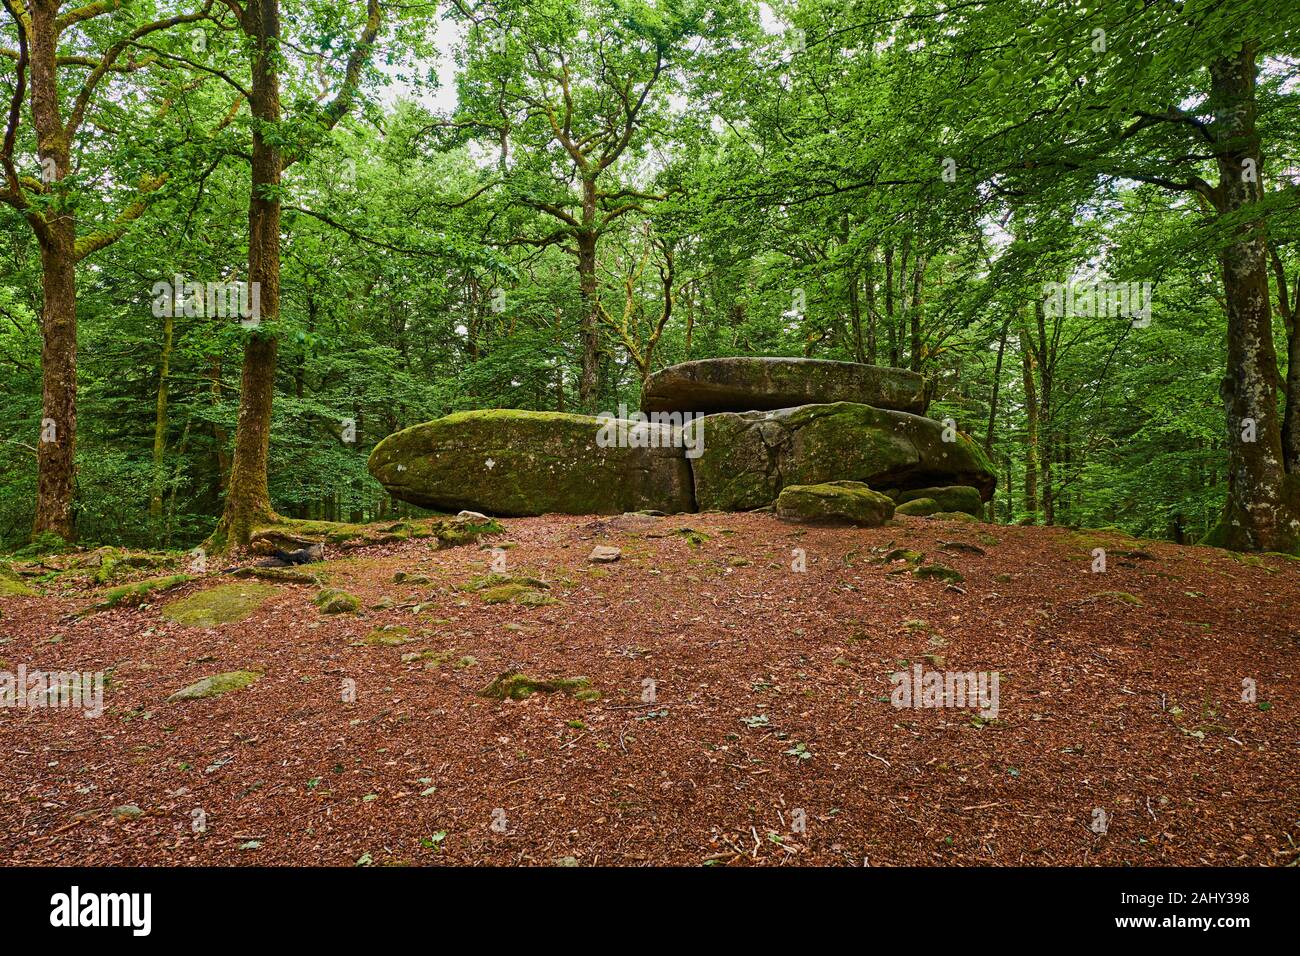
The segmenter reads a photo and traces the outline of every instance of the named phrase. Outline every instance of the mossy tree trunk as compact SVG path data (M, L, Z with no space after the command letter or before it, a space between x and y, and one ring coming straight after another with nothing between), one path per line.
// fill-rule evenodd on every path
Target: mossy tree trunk
M1295 551L1300 544L1300 483L1286 470L1277 400L1278 376L1269 293L1267 238L1263 216L1249 213L1263 199L1260 138L1256 126L1256 67L1254 45L1247 41L1235 55L1222 58L1210 65L1211 91L1219 181L1211 196L1218 213L1238 221L1232 240L1220 251L1228 329L1227 373L1221 386L1227 417L1229 465L1228 496L1220 535L1222 544L1235 550Z
M279 520L270 501L268 476L269 448L278 348L277 326L280 310L281 248L281 181L285 167L300 157L300 153L287 160L278 144L281 116L279 63L282 32L279 0L245 0L241 10L235 0L227 0L228 5L240 10L240 27L252 43L251 94L249 104L254 119L250 177L248 279L260 304L259 321L245 344L241 382L240 405L233 460L222 517L206 545L216 551L248 544L254 527ZM351 109L363 66L368 60L380 27L381 15L378 0L368 0L366 24L349 57L341 90L322 110L322 125L329 130Z
M37 455L38 471L33 537L51 533L70 541L74 538L75 453L77 425L77 325L76 272L79 261L117 241L147 209L145 197L166 182L166 176L146 176L139 185L137 197L105 228L78 239L77 197L67 184L73 144L87 118L100 82L108 76L141 68L137 63L118 63L123 53L150 34L206 17L211 3L194 13L177 15L135 26L127 40L116 41L99 50L92 47L60 62L60 36L65 30L116 12L121 3L92 3L60 17L60 0L1 0L18 36L14 84L0 153L3 181L0 185L0 200L15 209L30 226L40 250L42 273L42 418ZM15 147L25 105L28 109L42 171L39 180L20 176L15 161ZM75 70L76 96L66 99L60 94L60 66Z
M222 517L208 544L219 549L248 543L254 527L277 520L270 500L268 478L269 441L278 345L274 326L279 316L281 200L279 192L283 168L280 148L264 134L279 125L281 116L277 58L281 32L279 0L246 0L240 26L253 43L253 56L250 109L254 119L249 210L248 282L259 303L259 323L249 336L244 348L239 410L232 467Z

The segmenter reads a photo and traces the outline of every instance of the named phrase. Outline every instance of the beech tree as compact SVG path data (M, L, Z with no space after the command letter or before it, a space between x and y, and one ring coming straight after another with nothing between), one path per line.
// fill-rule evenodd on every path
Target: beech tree
M5 180L0 199L19 213L33 232L40 249L42 280L42 423L37 447L38 477L33 537L49 532L70 541L74 536L74 499L77 420L77 264L116 242L147 209L149 197L167 182L166 170L143 174L126 196L103 197L117 208L83 230L78 216L93 182L83 183L73 168L99 102L114 80L157 64L157 57L138 58L136 44L150 35L205 18L213 3L209 0L191 12L151 20L125 8L125 4L97 2L75 7L56 0L3 0L17 48L0 50L0 58L12 64L13 86L0 156ZM25 145L34 145L39 169L21 171L20 134ZM22 122L25 108L30 117L30 130Z
M280 0L223 0L247 40L250 62L250 77L246 91L234 80L228 80L247 95L252 117L248 227L248 283L260 293L260 325L247 337L241 374L239 418L235 435L233 460L222 517L208 542L216 549L247 543L255 525L276 521L268 486L268 451L279 339L277 324L280 313L282 179L285 170L353 108L364 71L382 24L382 8L379 0L367 0L364 23L351 43L336 93L323 105L314 107L302 118L296 139L286 132L282 115L281 73L285 55ZM300 28L311 26L306 11L295 10L294 24Z
M747 12L741 4L680 0L657 4L636 0L527 1L493 0L477 4L455 0L456 14L468 24L458 112L441 127L487 136L499 151L498 184L504 186L505 199L539 212L549 229L523 231L508 242L531 247L557 246L574 258L581 301L579 404L591 412L603 394L601 318L597 264L601 239L623 216L645 213L666 197L651 184L653 161L646 155L651 135L667 133L669 94L683 90L683 69L702 70L710 57L724 51Z

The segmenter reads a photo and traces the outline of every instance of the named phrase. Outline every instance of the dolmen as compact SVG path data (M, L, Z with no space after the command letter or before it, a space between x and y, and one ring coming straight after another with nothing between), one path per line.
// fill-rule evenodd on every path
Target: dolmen
M744 511L769 508L789 520L877 525L899 513L919 515L976 514L994 491L996 475L981 446L949 422L924 417L929 397L923 376L907 370L811 359L746 357L701 360L672 366L650 376L643 391L641 412L592 416L506 409L460 412L394 433L377 444L368 463L370 473L397 499L439 511L471 510L493 515L606 514L651 510L670 514L700 511Z

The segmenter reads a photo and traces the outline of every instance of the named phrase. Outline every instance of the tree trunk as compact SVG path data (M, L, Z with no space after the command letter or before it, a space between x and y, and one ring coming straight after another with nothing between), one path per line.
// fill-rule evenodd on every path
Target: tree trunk
M153 450L153 471L150 501L150 517L156 533L162 517L165 479L164 470L168 418L169 370L174 334L173 309L167 309L163 319L163 340L159 366L159 381L157 390Z
M61 116L57 72L57 4L41 2L31 5L30 77L31 81L31 112L44 179L51 192L51 207L44 212L45 231L39 236L42 268L42 418L38 454L38 483L33 536L51 532L71 542L74 537L73 499L75 483L76 395L76 210L66 207L58 184L70 169L70 152Z
M1022 328L1020 335L1023 364L1022 369L1022 378L1025 397L1027 424L1024 463L1025 468L1024 499L1027 514L1036 524L1038 512L1037 464L1039 456L1039 443L1038 439L1039 413L1034 371L1034 358L1027 332Z
M866 360L868 364L877 364L877 324L875 290L874 263L874 246L868 250L865 275L865 287L867 311L867 333Z
M848 295L853 341L854 360L859 363L865 362L865 352L859 286L859 273L855 270L851 270L848 276Z
M283 162L278 146L263 137L262 128L280 123L279 77L276 61L280 36L279 0L247 0L243 28L255 44L250 105L254 119L249 216L249 294L260 297L260 325L252 330L244 349L239 413L232 470L227 489L223 516L209 543L220 549L248 543L253 527L277 519L270 502L267 473L270 431L278 344L274 330L279 311L281 202L278 196ZM261 325L270 323L272 331L263 331Z
M1222 528L1222 543L1231 549L1294 552L1300 544L1300 483L1285 471L1281 425L1277 412L1278 371L1273 340L1267 269L1267 243L1263 218L1240 215L1262 199L1260 142L1255 124L1256 50L1247 42L1236 55L1220 59L1211 66L1211 95L1215 113L1214 132L1219 143L1218 164L1220 177L1216 195L1219 214L1241 218L1232 242L1220 252L1228 326L1228 362L1222 390L1227 416L1229 461L1228 494Z
M75 261L73 227L70 218L57 218L50 226L52 244L41 248L43 297L42 318L42 417L38 456L38 487L33 536L51 532L70 542L74 537L73 499L75 479L75 458L77 369Z
M922 302L925 262L918 253L913 270L911 303L908 311L910 331L910 370L920 373L922 365L921 316L923 306Z
M1056 522L1055 493L1053 487L1053 465L1056 454L1053 414L1053 387L1055 356L1049 345L1044 305L1039 299L1035 304L1037 336L1036 362L1039 382L1038 394L1039 470L1040 493L1044 524L1050 526Z
M1011 322L1011 318L1009 314L1001 329L991 391L989 417L984 445L986 453L992 458L995 426L999 400L1000 382L1003 366L1006 345Z
M1300 476L1300 314L1300 280L1297 285L1295 302L1291 299L1284 265L1276 250L1271 250L1271 258L1278 289L1277 299L1279 312L1283 317L1287 334L1287 372L1284 389L1285 405L1282 429L1285 468L1289 475Z
M581 305L582 310L580 331L582 346L582 364L579 385L579 401L582 411L594 413L601 394L600 345L597 308L598 282L596 271L596 258L598 234L595 227L596 207L596 189L594 181L583 180L583 226L576 235Z
M893 248L891 243L885 247L884 254L885 276L885 295L887 334L887 340L891 367L898 367L900 363L899 358L899 345L895 314Z

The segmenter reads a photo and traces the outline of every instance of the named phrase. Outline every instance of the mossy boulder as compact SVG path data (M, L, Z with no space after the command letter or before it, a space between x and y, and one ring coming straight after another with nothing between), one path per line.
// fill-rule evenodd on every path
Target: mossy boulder
M945 565L934 563L920 565L912 570L913 577L923 579L940 580L950 583L961 583L964 579L963 575L956 570Z
M957 521L967 523L976 523L982 520L978 517L963 511L938 511L927 516L932 520L940 520Z
M520 516L553 513L578 514L617 514L646 507L677 514L694 510L692 477L679 429L664 425L626 423L564 413L507 410L461 412L400 431L380 441L367 463L371 474L396 498L424 507L449 511L469 509L497 515Z
M701 510L742 511L771 504L786 485L814 485L836 480L853 480L878 488L916 488L960 484L977 489L982 498L991 497L996 481L995 471L980 446L967 435L946 429L940 422L912 414L845 402L766 411L709 415L690 423L688 441L703 448L692 464L696 502Z
M781 409L810 404L850 402L922 414L928 402L924 379L919 373L901 369L846 362L784 357L728 357L693 361L671 366L651 375L643 391L641 405L646 412L687 412L699 414Z
M896 514L911 516L928 516L940 511L940 504L933 499L925 497L910 500L898 505L896 509Z
M591 687L590 680L585 677L536 679L517 671L506 671L496 677L489 686L479 692L481 696L499 700L523 700L537 693L562 693L580 700L599 700L600 692Z
M320 591L312 601L322 614L327 615L356 612L360 607L361 601L356 597L344 591L327 588Z
M473 578L466 582L455 586L456 591L483 591L508 586L519 586L524 589L541 590L546 590L551 587L548 583L540 579L529 576L493 572L486 575Z
M231 671L205 678L174 693L167 698L168 702L201 699L216 696L249 686L263 676L259 671Z
M253 578L284 583L318 585L324 582L322 576L314 573L293 568L267 567L250 566L236 569L230 573L235 578Z
M963 512L976 517L981 515L983 507L983 499L978 489L970 486L962 485L951 485L936 487L920 488L897 492L892 496L901 505L919 499L931 499L938 505L937 511L950 512Z
M778 517L788 521L819 523L849 524L866 527L878 527L892 518L895 506L893 501L885 495L872 490L864 483L849 481L835 481L811 485L788 485L783 488L776 500L775 510Z
M185 574L167 576L147 579L137 582L112 588L106 591L98 602L93 606L93 610L103 610L115 607L121 604L137 603L154 594L194 580L192 576Z
M241 580L242 582L222 585L198 592L168 604L162 611L163 617L173 622L192 627L211 627L243 620L248 617L259 607L279 591L278 587Z

